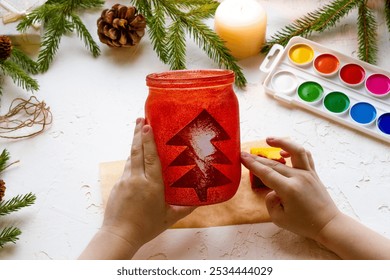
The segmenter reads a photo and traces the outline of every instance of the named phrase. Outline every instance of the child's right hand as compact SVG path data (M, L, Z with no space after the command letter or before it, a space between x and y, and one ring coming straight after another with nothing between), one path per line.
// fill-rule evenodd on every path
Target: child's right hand
M311 153L302 147L286 139L272 138L268 138L267 142L270 146L282 148L281 156L291 158L292 167L283 164L272 160L260 157L243 152L241 157L243 165L248 168L251 172L262 180L264 184L273 189L266 197L266 205L272 220L275 224L281 227L303 236L317 240L320 233L331 220L341 213L336 206L316 173Z

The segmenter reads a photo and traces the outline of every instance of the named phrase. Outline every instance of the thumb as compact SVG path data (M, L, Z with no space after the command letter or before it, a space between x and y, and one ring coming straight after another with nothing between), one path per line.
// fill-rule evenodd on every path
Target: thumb
M284 208L281 199L276 193L275 191L270 191L265 197L265 203L270 216L273 222L277 221L279 217L283 214L284 210Z

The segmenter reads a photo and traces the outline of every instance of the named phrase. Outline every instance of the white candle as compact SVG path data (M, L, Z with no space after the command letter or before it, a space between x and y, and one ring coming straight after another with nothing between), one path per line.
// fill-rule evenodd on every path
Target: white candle
M225 43L226 47L230 50L231 54L237 59L243 59L258 54L265 40L267 17L265 10L256 0L224 0L218 7L215 14L214 23L214 29L215 31Z

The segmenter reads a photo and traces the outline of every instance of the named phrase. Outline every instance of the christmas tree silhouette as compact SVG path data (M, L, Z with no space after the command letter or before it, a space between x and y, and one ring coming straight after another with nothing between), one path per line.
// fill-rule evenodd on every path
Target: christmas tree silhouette
M195 191L200 201L207 201L207 188L215 187L227 184L232 181L212 165L214 164L231 164L231 161L211 142L229 140L229 136L219 123L204 109L199 115L170 139L166 144L176 146L186 146L185 150L178 155L170 164L171 167L178 166L186 166L193 165L195 166L169 186L177 188L193 188Z

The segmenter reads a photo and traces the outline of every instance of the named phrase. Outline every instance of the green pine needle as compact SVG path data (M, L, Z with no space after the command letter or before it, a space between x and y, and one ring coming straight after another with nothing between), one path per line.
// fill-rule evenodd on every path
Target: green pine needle
M15 212L21 209L22 208L27 207L35 203L36 197L33 193L30 192L30 193L22 195L18 195L8 200L1 201L0 204L0 216L6 215L10 213Z
M148 29L148 33L154 50L162 62L170 65L171 70L185 69L186 61L186 33L188 33L199 47L215 62L221 67L234 71L236 76L236 85L241 88L246 86L247 81L241 69L237 64L236 60L230 53L219 36L202 21L213 16L219 4L216 0L152 0L148 1L144 0L133 0L131 1L138 11L146 17Z
M361 0L336 0L325 6L319 9L316 13L320 13L318 19L313 25L314 31L322 32L330 28L335 26L340 20L342 18L351 12L355 8L365 1Z
M20 229L19 229L16 227L10 226L12 227L5 227L0 233L0 248L3 248L5 244L10 242L14 243L18 240L21 233Z
M76 31L79 38L84 41L86 47L92 54L95 58L100 55L100 49L80 19L75 13L81 9L87 9L100 7L104 4L104 0L50 0L35 9L30 13L18 24L17 29L22 32L23 32L29 27L36 23L42 23L44 28L44 33L41 45L41 49L39 53L37 62L40 72L46 72L54 59L59 47L62 36L72 32Z
M177 21L172 23L172 24L168 29L167 40L168 44L167 47L167 51L169 59L168 62L171 66L172 69L185 69L185 63L186 57L185 59L186 47L185 40L182 40L183 37L185 37L185 31L182 24L178 21Z
M147 16L148 32L154 50L163 63L168 64L169 62L168 56L168 52L166 48L166 43L165 43L167 36L165 25L165 14L158 4L154 11L154 16ZM148 14L152 15L152 12L147 5L142 13L145 15Z
M0 173L4 171L7 167L8 166L7 163L10 158L9 152L5 149L3 149L2 153L0 155Z
M362 2L358 10L358 36L359 48L358 55L360 59L369 63L374 64L376 63L376 59L378 50L377 43L377 32L376 34L377 26L376 20L370 9L366 6L365 2Z
M351 10L359 5L363 0L336 0L321 8L307 14L307 15L297 19L291 24L286 26L280 31L273 35L270 40L266 42L261 51L263 53L267 53L275 43L284 46L286 46L290 39L295 36L301 36L306 38L312 34L312 32L322 32L336 25L342 17L348 14Z
M386 0L385 7L385 16L388 30L390 33L390 0Z
M38 64L34 61L22 51L14 46L12 49L12 53L10 59L18 65L27 72L31 74L37 74L38 72Z
M270 40L268 40L260 52L267 53L275 43L284 46L286 46L290 39L295 36L309 37L314 32L320 33L335 26L340 20L355 8L358 8L358 17L357 21L358 31L358 46L359 44L358 55L359 59L372 64L376 63L378 50L377 43L377 31L378 25L372 11L368 8L366 0L335 0L319 9L309 13L305 16L298 19L291 24L286 26L272 36ZM385 16L388 29L390 33L390 0L386 0L385 7Z
M91 35L88 31L86 27L83 23L79 16L73 13L70 16L72 22L77 32L78 37L83 40L86 47L92 54L95 58L99 56L101 52L98 46L94 40L93 39Z
M5 75L9 76L18 86L24 88L25 90L32 91L37 91L39 88L38 82L34 79L29 76L20 66L11 59L6 59L8 60L1 61L0 64L0 72L1 72Z
M218 35L210 29L207 25L196 19L187 22L187 27L190 34L194 39L194 40L212 60L218 63L219 67L224 67L231 70L235 73L235 84L240 88L245 87L247 82L245 77L240 68L236 63L236 59L232 56Z

